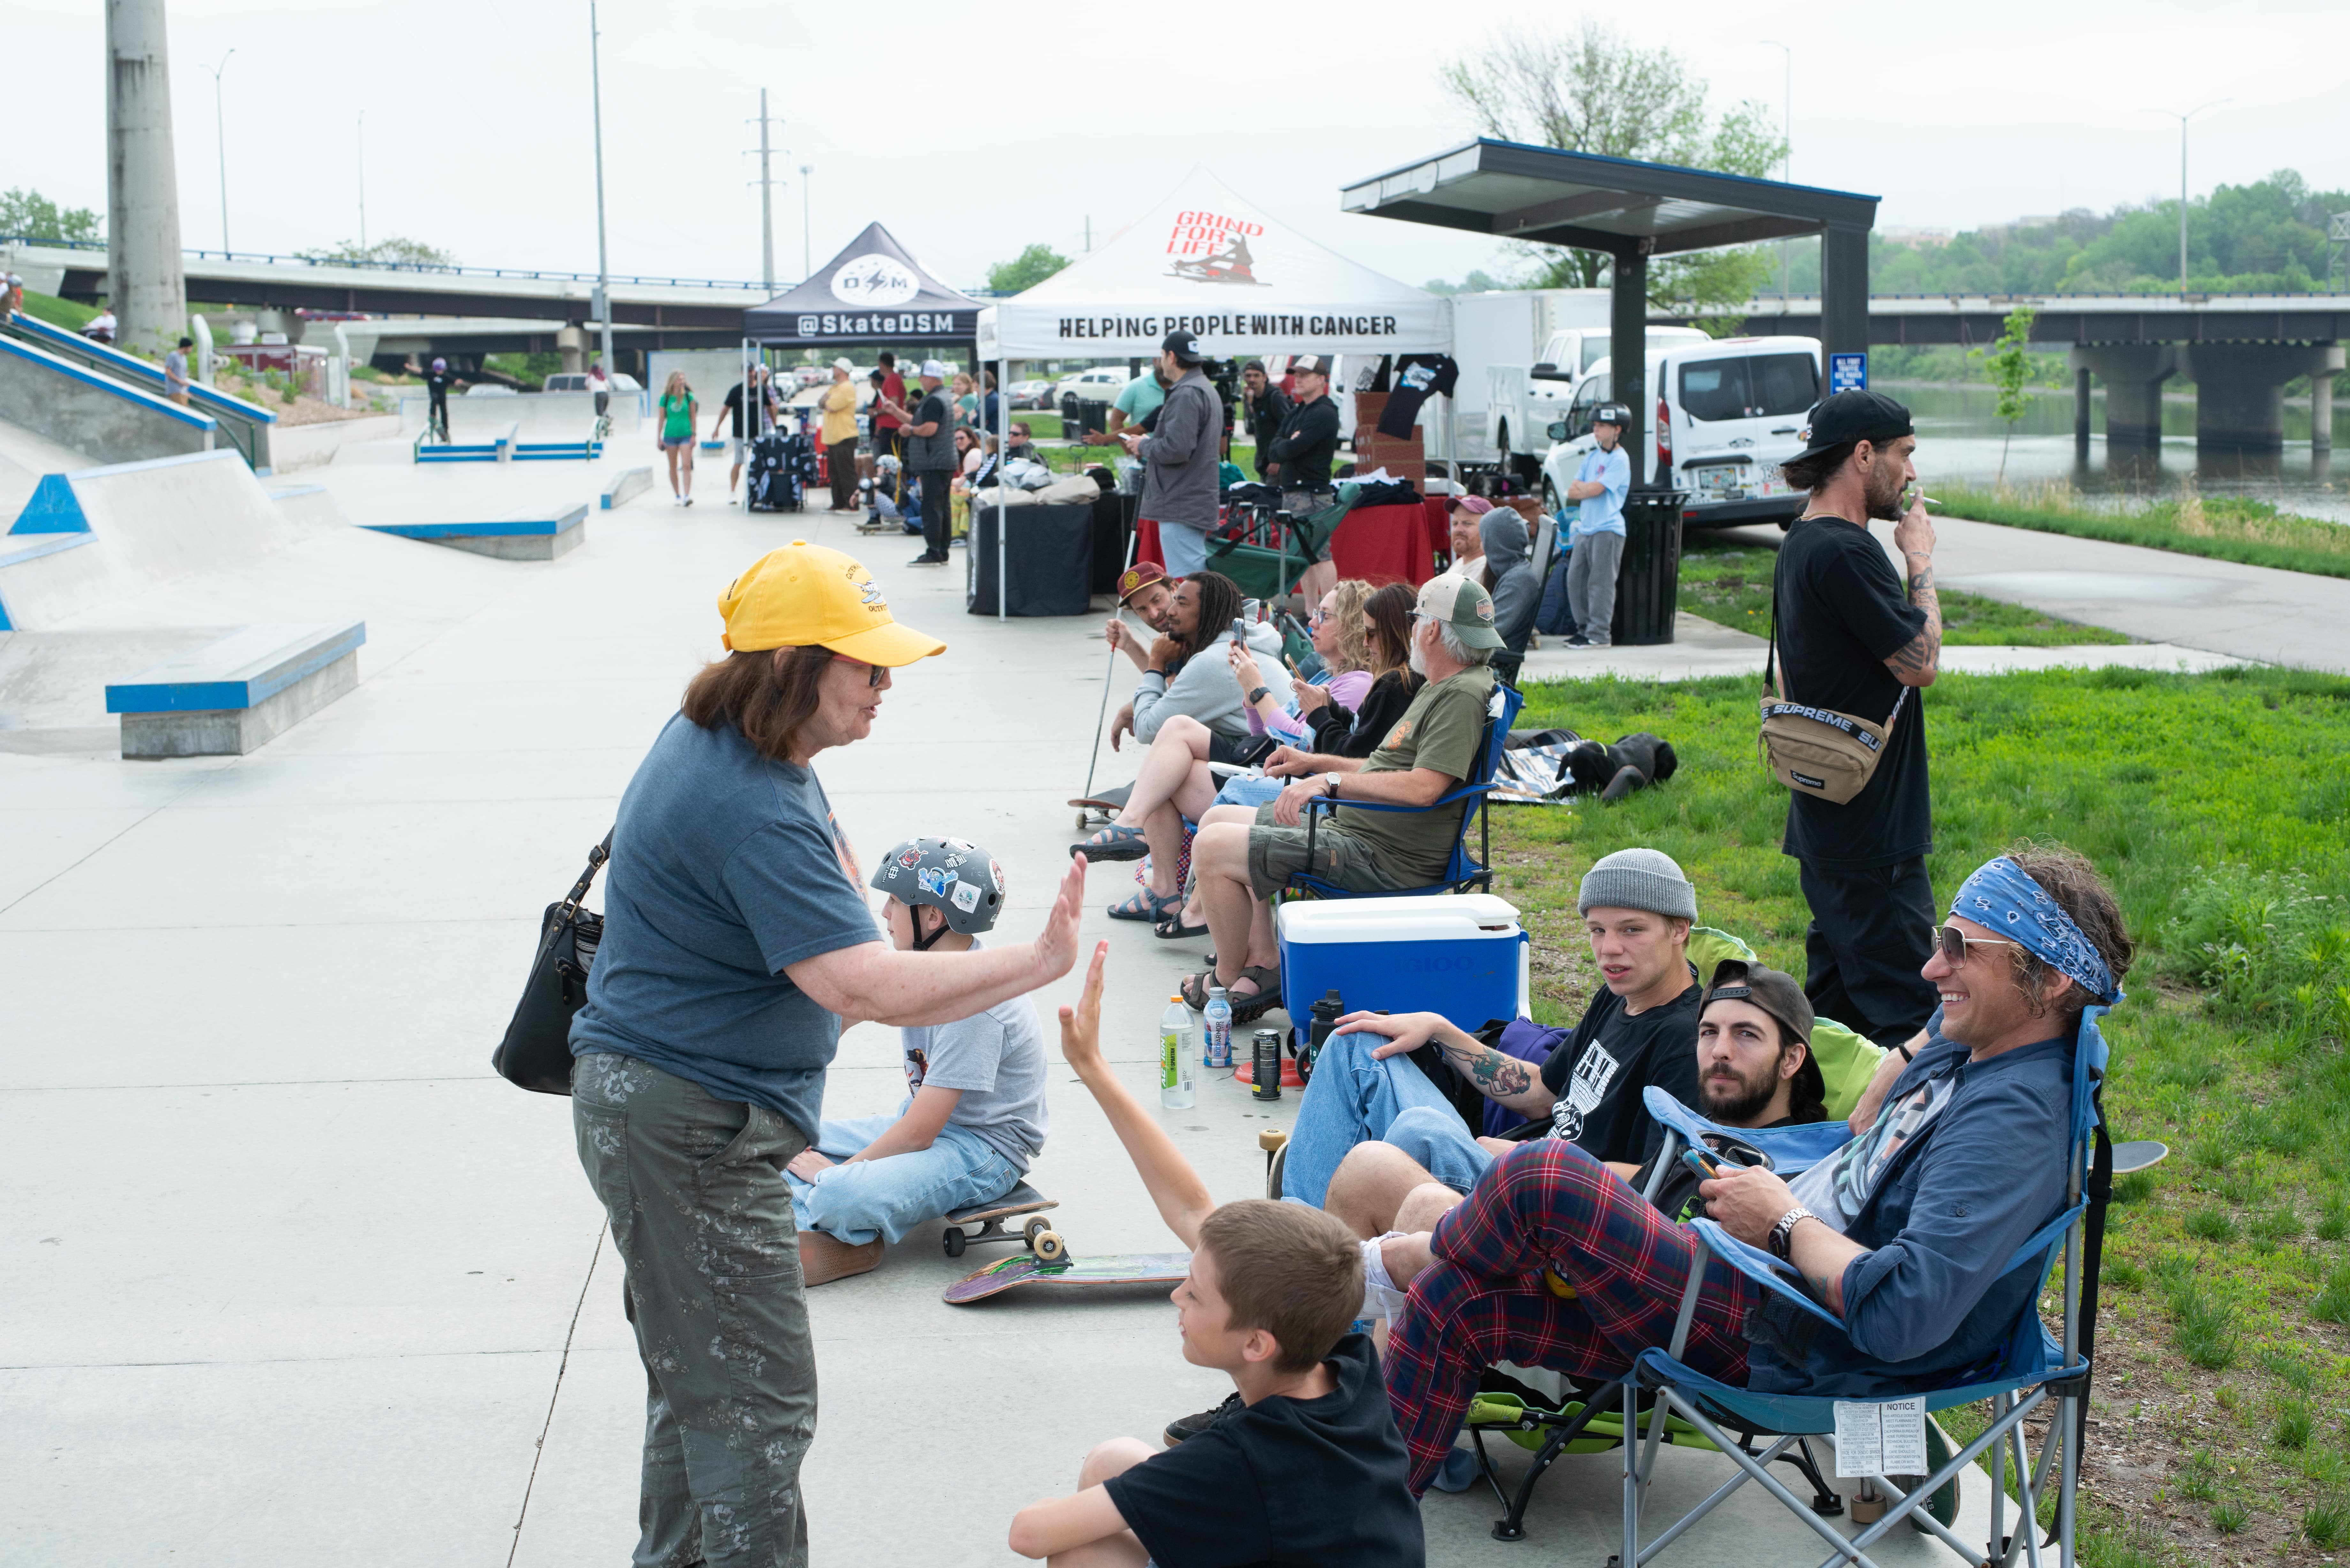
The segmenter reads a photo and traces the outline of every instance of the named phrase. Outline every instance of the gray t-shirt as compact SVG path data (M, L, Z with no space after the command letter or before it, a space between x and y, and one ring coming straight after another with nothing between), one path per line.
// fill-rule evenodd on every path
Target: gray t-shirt
M901 1028L901 1046L910 1095L926 1085L963 1091L948 1121L983 1138L1024 1173L1043 1146L1047 1129L1045 1045L1033 1004L1024 995L969 1018L943 1024ZM973 951L984 945L974 938Z
M605 884L605 928L570 1038L575 1056L603 1050L635 1057L699 1085L723 1100L759 1104L787 1117L814 1141L820 1125L825 1072L835 1055L840 1021L792 982L785 967L828 951L883 940L845 842L813 770L762 757L731 724L706 731L679 713L669 721L622 795Z
M165 356L163 362L167 389L175 392L190 385L185 354L175 348Z

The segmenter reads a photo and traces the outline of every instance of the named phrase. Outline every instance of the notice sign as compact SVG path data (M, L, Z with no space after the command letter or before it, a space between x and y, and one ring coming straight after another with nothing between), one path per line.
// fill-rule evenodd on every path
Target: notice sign
M1880 1402L1834 1402L1835 1474L1841 1478L1927 1474L1929 1469L1924 1428L1925 1397L1919 1397Z
M1864 352L1852 353L1834 353L1829 356L1829 395L1853 389L1865 389L1867 386L1867 355Z

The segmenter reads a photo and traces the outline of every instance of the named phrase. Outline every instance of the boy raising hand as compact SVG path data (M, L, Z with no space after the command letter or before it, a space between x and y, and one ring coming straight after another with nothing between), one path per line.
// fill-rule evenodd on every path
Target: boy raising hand
M1129 1437L1102 1441L1085 1457L1076 1495L1035 1501L1014 1516L1008 1542L1016 1552L1059 1565L1184 1568L1341 1563L1375 1568L1420 1568L1425 1560L1420 1518L1406 1486L1407 1457L1391 1417L1375 1350L1351 1325L1363 1292L1359 1243L1339 1221L1305 1205L1247 1199L1219 1207L1160 1126L1115 1077L1099 1052L1099 1013L1107 943L1097 944L1080 1003L1059 1010L1064 1056L1102 1107L1169 1227L1193 1250L1189 1276L1173 1293L1184 1359L1230 1375L1241 1403L1214 1425L1164 1452Z

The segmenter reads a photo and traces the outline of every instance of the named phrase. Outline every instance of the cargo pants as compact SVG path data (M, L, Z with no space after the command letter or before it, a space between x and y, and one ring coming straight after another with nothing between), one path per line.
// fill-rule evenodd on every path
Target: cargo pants
M613 1241L625 1269L625 1300L649 1378L636 1568L805 1568L809 1541L798 1473L816 1427L816 1382L785 1163L807 1146L804 1134L768 1108L722 1100L696 1085L629 1056L595 1052L575 1063L572 1093L576 1139L583 1167L608 1215Z

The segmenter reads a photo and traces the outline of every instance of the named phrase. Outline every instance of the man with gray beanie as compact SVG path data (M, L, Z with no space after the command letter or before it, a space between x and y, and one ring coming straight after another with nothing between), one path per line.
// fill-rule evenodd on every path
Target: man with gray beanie
M1700 994L1686 948L1697 912L1694 889L1672 858L1651 848L1627 848L1601 858L1582 879L1577 899L1602 984L1577 1027L1540 1068L1479 1042L1456 1022L1434 1013L1349 1013L1321 1052L1283 1158L1282 1195L1327 1208L1341 1161L1356 1166L1345 1213L1393 1215L1410 1189L1431 1179L1465 1192L1511 1142L1474 1137L1443 1091L1407 1055L1432 1045L1452 1070L1492 1101L1534 1120L1548 1120L1552 1137L1572 1140L1597 1159L1637 1167L1661 1142L1661 1131L1644 1111L1640 1094L1652 1083L1689 1106L1700 1099L1696 1044ZM1349 1152L1373 1139L1392 1147L1357 1162Z

